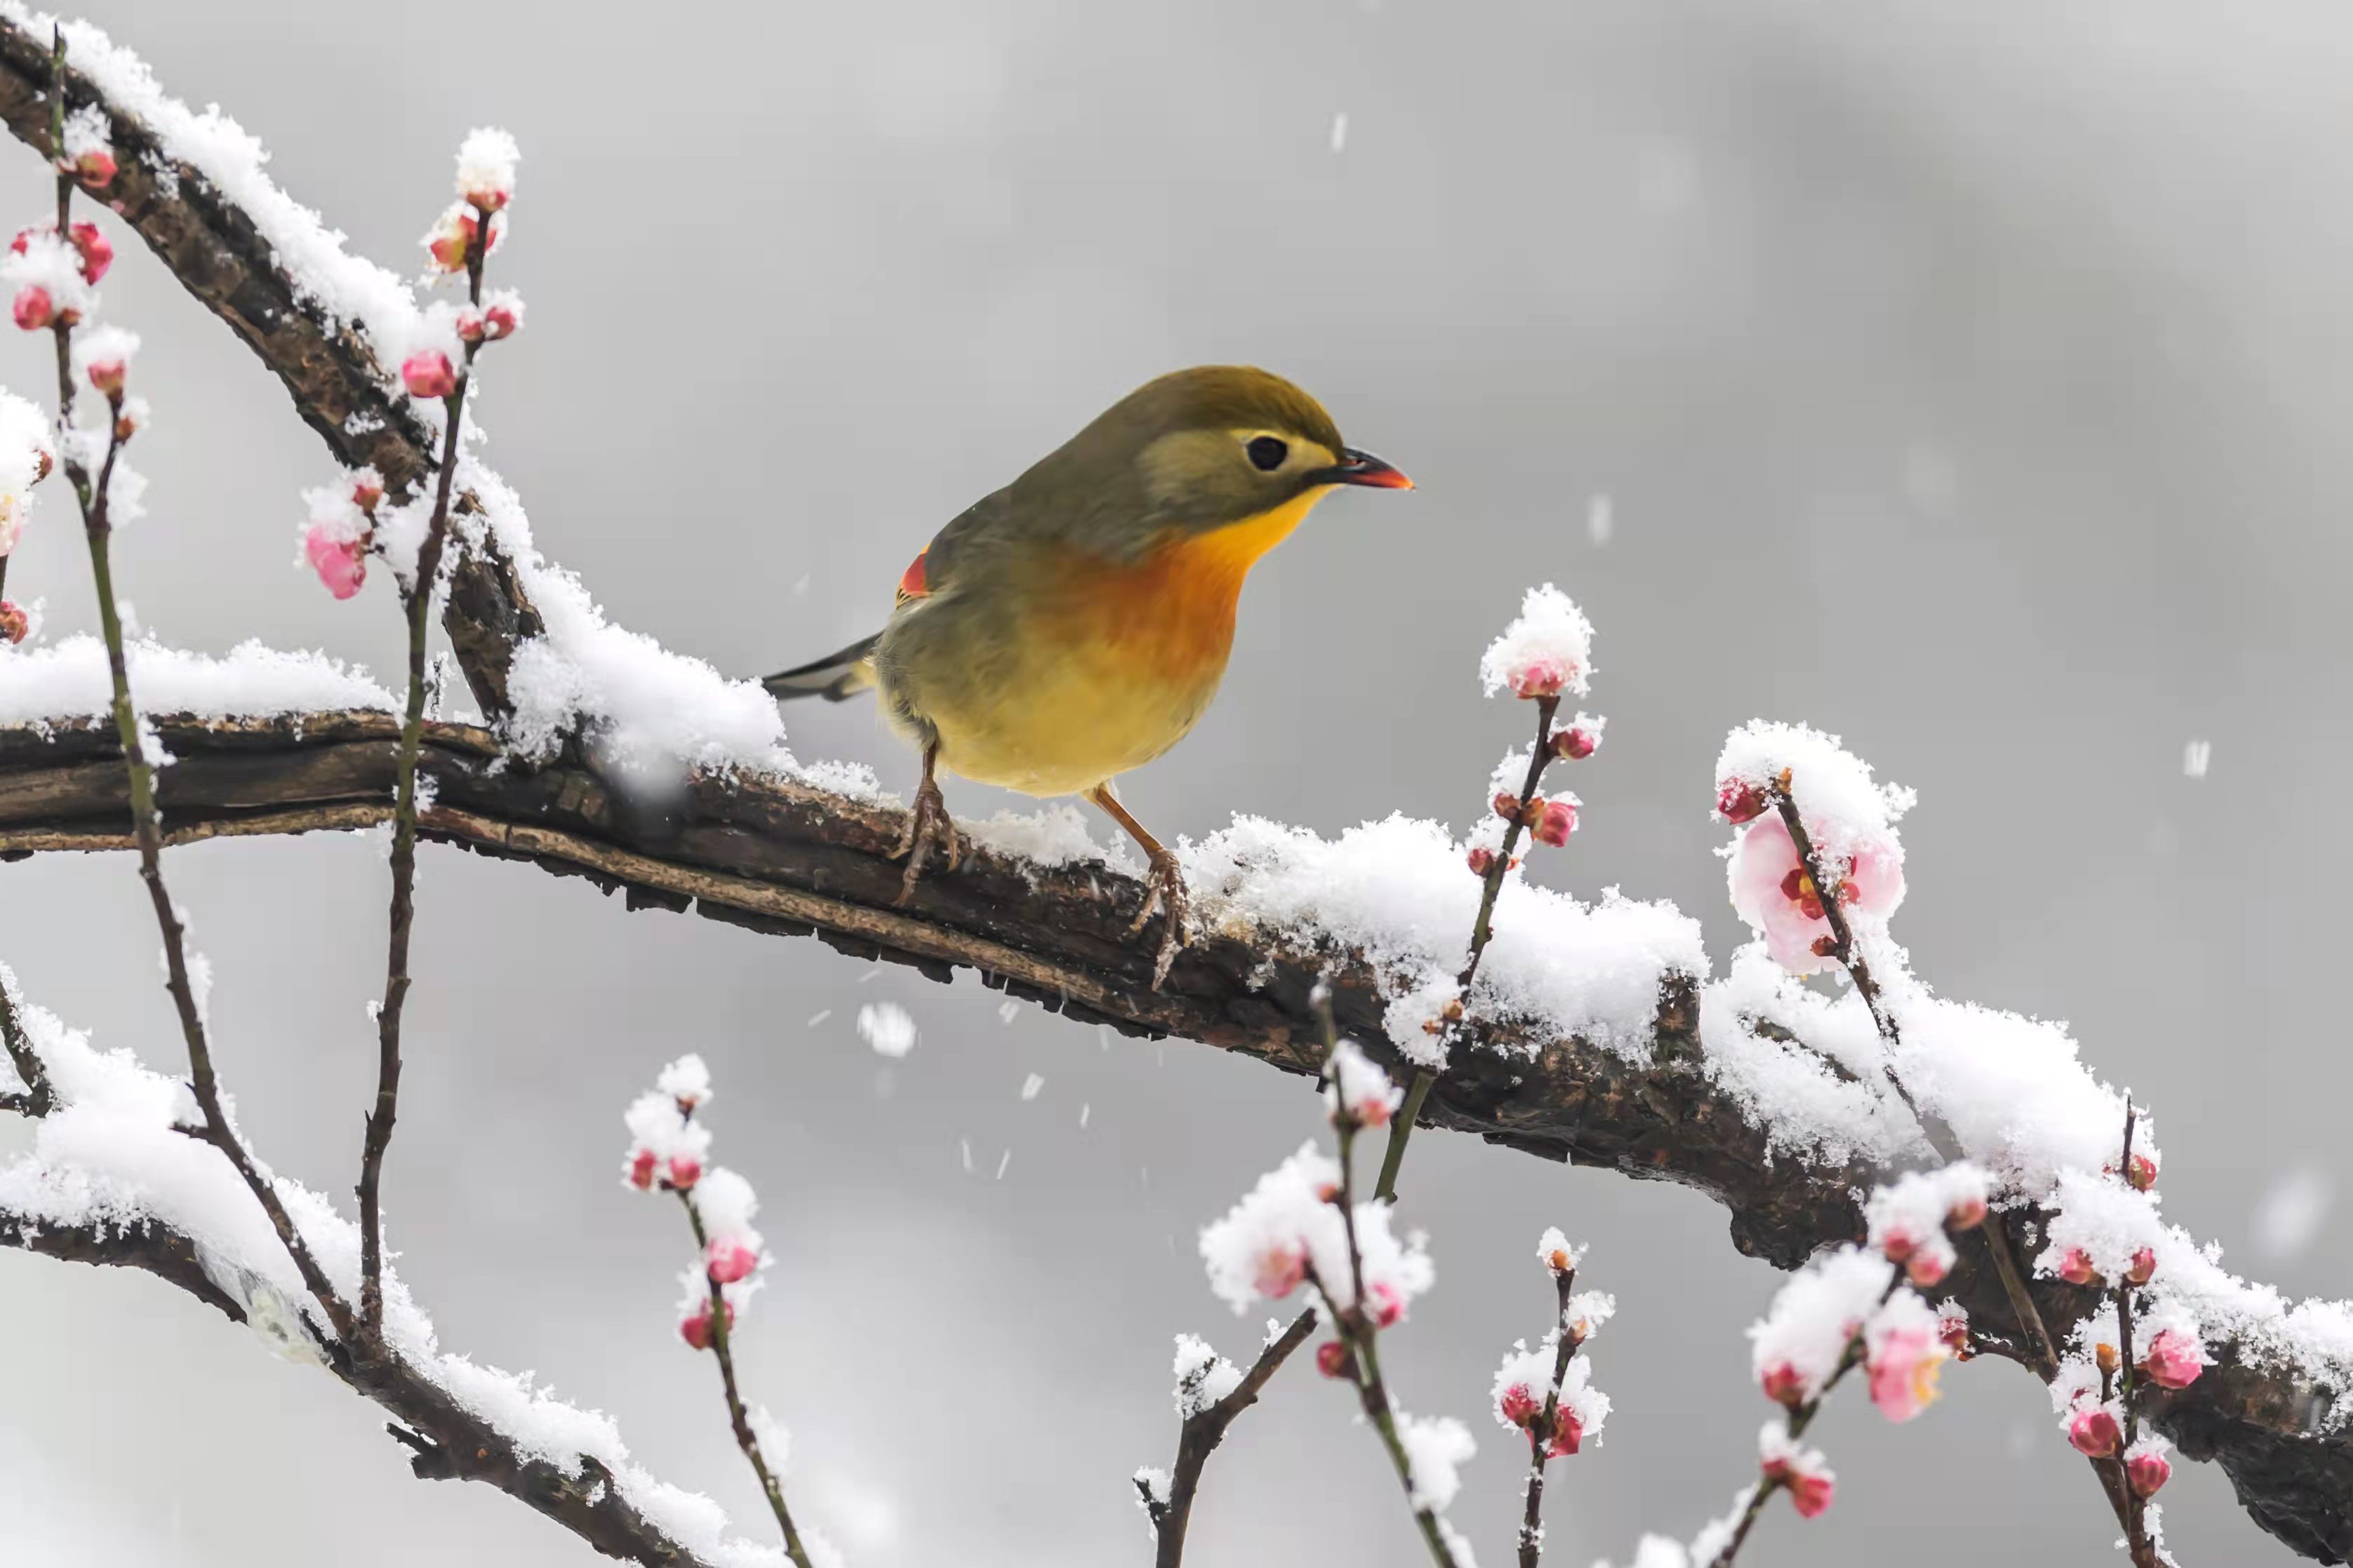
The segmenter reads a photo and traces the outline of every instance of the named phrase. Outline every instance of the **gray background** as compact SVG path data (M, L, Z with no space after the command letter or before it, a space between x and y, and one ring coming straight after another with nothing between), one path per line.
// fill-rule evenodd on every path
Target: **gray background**
M1227 692L1189 743L1128 785L1147 822L1198 836L1242 809L1331 830L1393 808L1465 821L1523 712L1478 699L1472 664L1528 581L1559 579L1597 620L1609 745L1577 775L1587 827L1535 873L1588 897L1614 882L1701 914L1719 961L1736 937L1704 808L1723 731L1757 712L1823 723L1922 794L1899 933L1946 993L2073 1019L2091 1062L2156 1108L2171 1215L2293 1292L2344 1292L2347 1223L2266 1257L2254 1209L2276 1181L2340 1179L2347 1066L2328 986L2347 873L2344 591L2353 32L2337 5L1581 0L1579 5L902 0L624 6L110 0L93 8L186 99L219 99L276 150L278 176L377 257L410 268L470 124L510 125L529 158L503 276L530 298L530 330L496 359L482 415L547 546L627 624L754 675L868 631L928 531L1151 373L1242 358L1295 374L1420 492L1336 500L1253 579ZM1140 1046L827 952L601 900L582 884L428 850L406 1111L388 1173L394 1241L448 1342L617 1415L644 1461L764 1527L706 1363L669 1342L677 1216L616 1187L620 1106L669 1055L699 1048L718 1072L720 1152L760 1184L780 1265L743 1339L751 1385L797 1434L793 1494L862 1564L1056 1568L1145 1561L1127 1471L1170 1455L1169 1334L1253 1340L1205 1290L1192 1234L1315 1125L1301 1085L1182 1042ZM27 1563L585 1564L587 1552L493 1491L413 1482L373 1411L158 1285L0 1253L0 1505ZM1501 1563L1520 1468L1483 1410L1493 1361L1546 1314L1529 1246L1548 1222L1593 1242L1589 1278L1622 1303L1595 1362L1620 1406L1604 1446L1556 1472L1552 1562L1623 1561L1644 1527L1688 1535L1749 1471L1758 1420L1741 1331L1775 1288L1702 1198L1430 1136L1409 1164L1407 1214L1432 1230L1441 1282L1390 1352L1408 1403L1472 1418L1484 1447L1453 1518ZM394 667L396 617L381 585L340 606L288 565L301 487L329 469L255 363L127 243L107 304L144 335L153 514L121 542L123 590L168 638L217 650L254 632ZM246 1125L280 1167L342 1191L354 1168L381 963L382 849L349 839L217 846L174 855L175 883L222 977L212 1007ZM1808 1527L1777 1508L1750 1553L1757 1564L2099 1561L2115 1531L2031 1383L1983 1363L1905 1429L1842 1399L1819 1429L1841 1477L1838 1508ZM1337 1391L1292 1374L1219 1457L1195 1531L1204 1566L1418 1561L1393 1483ZM5 953L37 998L161 1066L177 1058L131 864L46 859L5 868ZM2188 1466L2164 1500L2187 1561L2277 1563L2214 1472ZM80 543L52 495L9 578L64 633L90 620ZM902 788L913 770L862 708L792 715L803 754L872 758ZM923 1042L888 1068L854 1037L856 1006L888 997L914 1010ZM45 187L21 152L0 173L7 209L37 216ZM47 386L43 344L8 334L0 376ZM2211 776L2182 776L2189 737L2213 740ZM1607 494L1616 535L1588 538L1589 498Z

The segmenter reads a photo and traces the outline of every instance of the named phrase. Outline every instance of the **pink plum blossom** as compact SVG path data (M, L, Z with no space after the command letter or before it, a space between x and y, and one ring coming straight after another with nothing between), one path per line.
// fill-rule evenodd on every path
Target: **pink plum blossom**
M1498 1413L1502 1419L1513 1426L1524 1428L1529 1426L1541 1413L1543 1402L1525 1383L1517 1383L1508 1387L1498 1400Z
M709 1348L712 1341L713 1314L708 1300L704 1299L682 1317L679 1326L681 1338L692 1348L699 1351ZM733 1303L722 1301L725 1329L732 1331L734 1325L735 1312Z
M401 372L404 385L410 395L420 398L446 398L455 392L456 384L455 374L448 356L439 349L427 349L413 354L403 363Z
M1871 1399L1890 1421L1904 1422L1915 1418L1938 1397L1937 1376L1948 1353L1933 1321L1916 1322L1899 1322L1873 1335L1868 1364Z
M657 1155L649 1149L639 1148L633 1151L628 1159L625 1170L625 1182L642 1192L652 1189L658 1163Z
M1530 830L1536 841L1554 847L1564 847L1577 824L1577 810L1575 803L1567 799L1554 799L1544 802Z
M13 601L0 600L0 639L11 645L21 644L30 633L30 618L26 611Z
M334 524L314 521L304 534L305 555L322 584L338 600L349 599L358 592L366 575L365 547L361 541L343 537Z
M2135 1495L2145 1500L2154 1496L2169 1480L2172 1468L2161 1447L2149 1446L2145 1438L2126 1458L2126 1477Z
M722 1236L712 1239L706 1252L706 1271L712 1280L723 1285L734 1283L750 1276L758 1267L760 1258L759 1249L737 1237Z
M702 1175L702 1167L699 1159L689 1153L673 1154L669 1162L668 1173L669 1184L681 1191L691 1190Z
M1580 726L1573 726L1555 733L1551 740L1551 749L1556 756L1568 760L1583 760L1591 756L1598 748L1599 738L1598 732Z
M82 151L74 160L74 171L83 182L94 189L102 189L111 183L119 169L116 161L109 149L94 148Z
M37 284L27 284L15 295L12 304L12 314L16 325L22 330L32 331L49 326L58 317L51 295L47 289Z
M1767 804L1764 794L1750 784L1737 779L1725 781L1720 784L1715 807L1715 812L1733 826L1742 826L1763 816Z
M1810 973L1820 967L1819 944L1832 935L1824 914L1824 893L1806 872L1788 826L1778 814L1758 817L1741 838L1728 868L1731 900L1743 920L1764 935L1771 957L1795 973ZM1857 853L1838 897L1850 911L1883 917L1892 913L1905 894L1901 868L1891 853L1868 847Z
M2094 1458L2106 1458L2115 1454L2121 1443L2121 1433L2115 1415L2104 1405L2088 1405L2074 1410L2067 1424L2068 1441L2076 1450Z
M2197 1336L2178 1328L2168 1328L2154 1335L2141 1361L2141 1367L2163 1388L2177 1390L2186 1387L2197 1380L2208 1362Z
M1553 1433L1546 1448L1547 1457L1572 1456L1578 1452L1584 1433L1584 1425L1572 1410L1564 1405L1556 1408Z
M1792 1473L1787 1483L1793 1505L1800 1517L1810 1520L1826 1511L1831 1504L1835 1487L1835 1477L1829 1472Z
M1352 1354L1345 1343L1337 1340L1325 1342L1318 1347L1315 1359L1319 1373L1325 1377L1337 1379L1353 1376L1354 1361Z
M1760 1387L1767 1397L1787 1407L1795 1408L1806 1402L1807 1394L1806 1378L1793 1363L1782 1363L1766 1370L1760 1380Z
M1536 654L1509 667L1504 672L1504 682L1521 699L1556 697L1574 677L1576 667L1554 656Z
M2097 1283L2100 1277L2086 1251L2081 1247L2070 1247L2063 1252L2055 1269L2057 1276L2064 1281L2078 1285L2092 1285Z

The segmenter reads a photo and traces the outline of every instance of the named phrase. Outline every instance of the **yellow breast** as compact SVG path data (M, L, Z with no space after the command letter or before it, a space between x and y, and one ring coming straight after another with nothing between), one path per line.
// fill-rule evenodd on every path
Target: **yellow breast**
M1250 566L1293 531L1325 492L1320 488L1257 517L1210 532L1170 541L1134 564L1091 562L1062 566L1025 622L1012 679L954 712L928 712L942 735L942 763L963 776L1041 796L1080 793L1160 756L1190 731L1217 692L1230 649L1240 594Z

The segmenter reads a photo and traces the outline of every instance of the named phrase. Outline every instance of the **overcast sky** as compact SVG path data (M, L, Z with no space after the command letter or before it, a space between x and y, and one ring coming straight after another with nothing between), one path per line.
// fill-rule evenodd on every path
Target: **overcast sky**
M873 630L903 564L935 528L1147 376L1187 363L1250 360L1294 375L1420 490L1335 500L1254 576L1225 694L1190 741L1124 786L1156 831L1199 836L1243 810L1332 831L1393 809L1466 823L1524 715L1478 698L1475 658L1531 581L1559 581L1593 616L1609 746L1579 773L1583 830L1535 872L1558 887L1672 899L1705 921L1718 966L1736 940L1705 808L1724 731L1755 714L1818 722L1919 793L1899 935L1941 993L2072 1020L2091 1064L2155 1110L2170 1215L2293 1293L2347 1294L2344 1029L2326 978L2342 963L2348 642L2353 21L2318 0L2232 11L2146 0L1960 6L1899 0L1250 0L327 5L310 0L101 0L93 13L191 101L220 100L276 151L278 176L378 258L409 268L470 125L510 126L527 155L502 275L529 299L530 328L491 367L480 416L551 555L581 573L618 621L752 676ZM1255 1342L1206 1290L1193 1236L1318 1124L1303 1084L1188 1043L1139 1044L794 942L602 900L583 882L427 849L404 1115L386 1175L392 1242L446 1341L616 1415L644 1462L765 1527L704 1361L670 1341L677 1215L616 1185L622 1105L670 1056L699 1049L717 1072L719 1155L759 1184L778 1267L740 1340L745 1377L795 1434L792 1494L863 1568L1094 1568L1148 1560L1126 1474L1170 1458L1169 1335ZM0 1252L0 1506L55 1563L199 1565L589 1564L587 1549L490 1489L414 1482L374 1410L158 1284ZM1548 1313L1531 1244L1548 1223L1592 1242L1588 1278L1621 1303L1594 1364L1618 1405L1604 1445L1554 1472L1550 1563L1623 1562L1645 1528L1687 1536L1749 1475L1760 1419L1742 1331L1776 1287L1701 1196L1430 1135L1408 1166L1405 1219L1430 1229L1440 1283L1384 1355L1407 1404L1470 1419L1483 1445L1453 1516L1492 1564L1508 1556L1520 1464L1484 1408L1493 1363ZM290 564L301 488L331 477L323 452L235 340L126 241L106 304L143 336L150 513L119 545L121 590L166 638L217 650L252 635L395 668L398 620L381 584L339 606ZM377 840L325 837L176 851L174 884L220 975L212 1010L245 1127L280 1169L346 1192L372 1065L385 875ZM2031 1381L1992 1361L1948 1372L1945 1402L1901 1430L1847 1397L1816 1428L1841 1478L1837 1508L1809 1525L1777 1507L1744 1560L1767 1568L2101 1560L2115 1527ZM1193 1531L1199 1568L1420 1561L1377 1445L1303 1365L1218 1456ZM178 1059L131 863L42 859L0 868L5 952L36 998L161 1067ZM2164 1501L2185 1562L2284 1564L2209 1468L2184 1465ZM61 636L92 620L80 542L52 505L9 574ZM862 705L789 716L801 754L871 761L900 788L913 769ZM905 1004L921 1043L887 1065L856 1037L860 1005ZM46 199L38 161L17 152L0 192L28 220ZM37 394L47 342L11 336L0 380ZM2316 1223L2258 1223L2285 1183Z

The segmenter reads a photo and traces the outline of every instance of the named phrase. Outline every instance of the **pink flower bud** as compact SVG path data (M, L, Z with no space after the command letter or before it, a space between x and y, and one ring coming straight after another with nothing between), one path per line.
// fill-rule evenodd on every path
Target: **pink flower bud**
M2104 1458L2115 1454L2121 1442L2121 1434L2116 1417L2104 1406L2089 1406L2076 1411L2070 1418L2067 1428L2069 1442L2076 1450L2094 1458Z
M1985 1221L1989 1212L1988 1205L1983 1197L1972 1194L1953 1205L1947 1215L1947 1225L1953 1229L1964 1231L1975 1228Z
M682 1339L692 1348L699 1351L709 1348L712 1341L713 1313L706 1299L681 1321L680 1331ZM734 1327L735 1313L733 1304L723 1302L723 1324L730 1332Z
M512 199L512 192L488 184L469 189L463 193L463 199L470 205L485 214L495 213L504 208Z
M1407 1300L1397 1287L1387 1281L1377 1281L1366 1287L1368 1314L1377 1327L1385 1329L1394 1325L1406 1316Z
M1476 847L1470 850L1466 858L1467 865L1473 874L1482 878L1491 873L1496 858L1493 851L1484 847Z
M691 1154L674 1154L669 1162L668 1173L669 1185L681 1191L691 1189L703 1173L700 1161Z
M334 524L314 521L306 531L304 544L305 555L322 584L338 600L349 599L359 591L366 575L365 547L360 541L343 538Z
M1497 816L1507 822L1520 821L1522 811L1520 797L1506 791L1499 791L1492 798L1491 806Z
M1792 1363L1782 1363L1766 1370L1760 1380L1760 1387L1767 1398L1793 1410L1804 1404L1807 1397L1806 1380Z
M1574 1412L1564 1405L1556 1409L1554 1430L1546 1449L1547 1457L1573 1456L1579 1450L1582 1436L1582 1425Z
M2127 1479L2135 1495L2144 1500L2153 1497L2169 1479L2172 1468L2168 1460L2162 1453L2151 1450L2134 1454L2126 1460Z
M1749 784L1737 780L1728 780L1720 784L1715 808L1717 814L1735 826L1745 825L1761 816L1767 808L1767 801L1763 794Z
M1514 1384L1505 1390L1498 1403L1499 1413L1503 1419L1514 1426L1525 1428L1540 1415L1543 1403L1525 1384Z
M1545 803L1532 827L1533 837L1539 842L1555 847L1564 847L1575 827L1577 816L1575 805L1565 800L1552 800Z
M1583 760L1592 755L1599 744L1599 736L1582 728L1572 727L1566 730L1555 732L1551 739L1550 749L1556 757L1571 760Z
M96 285L110 268L115 254L113 247L95 224L88 221L71 223L69 232L69 237L79 256L82 274L90 283Z
M2084 1286L2098 1283L2100 1277L2084 1250L2079 1247L2070 1247L2063 1254L2056 1270L2058 1277L2069 1283Z
M1881 1247L1884 1257L1891 1262L1902 1263L1910 1258L1918 1248L1918 1238L1902 1225L1889 1225L1883 1235Z
M2167 1329L2153 1337L2141 1362L2141 1368L2162 1387L2178 1391L2195 1382L2207 1363L2201 1346L2195 1337L2178 1329Z
M12 311L16 322L22 330L30 331L49 327L58 318L50 294L39 284L27 284L17 292L14 299Z
M629 1184L642 1191L651 1189L658 1163L657 1155L649 1149L637 1149L630 1154L626 1172L626 1179Z
M1951 1261L1949 1254L1943 1248L1916 1251L1905 1264L1906 1277L1913 1285L1921 1289L1930 1289L1942 1282L1949 1271Z
M455 331L462 342L471 344L482 342L486 332L483 316L480 311L468 308L460 310L456 319Z
M2127 1162L2126 1175L2128 1184L2137 1190L2144 1192L2151 1190L2156 1184L2158 1166L2156 1159L2146 1153L2135 1152Z
M1319 1345L1315 1358L1317 1368L1324 1377L1336 1379L1354 1377L1354 1357L1345 1343L1335 1340Z
M1793 1504L1800 1517L1809 1520L1818 1517L1831 1506L1835 1488L1835 1477L1821 1473L1799 1473L1790 1475L1787 1486Z
M2147 1285L2153 1277L2157 1265L2153 1248L2142 1247L2135 1251L2126 1276L2126 1281L2135 1286Z
M1959 1359L1968 1359L1971 1353L1968 1319L1965 1310L1953 1303L1947 1303L1938 1319L1939 1340Z
M473 213L460 207L447 215L427 238L428 252L434 263L444 272L456 273L465 269L470 249L479 232L479 221Z
M446 398L454 393L456 386L455 372L447 354L437 349L427 349L412 355L402 365L402 378L408 394L417 398Z
M519 307L509 300L502 300L487 305L483 313L485 335L488 340L496 341L512 335L520 327Z
M116 161L111 152L103 148L84 150L75 160L74 170L83 183L94 189L104 189L118 173Z
M21 644L29 634L30 623L28 615L21 606L11 601L0 600L0 639L11 644Z
M111 400L121 395L127 375L127 363L120 357L107 360L95 360L89 363L86 374L92 387Z
M384 492L381 484L366 479L354 479L352 495L354 505L364 512L371 512L382 499Z
M1517 696L1525 700L1557 696L1575 673L1572 668L1551 657L1536 656L1507 672L1506 680Z
M759 1253L738 1238L722 1236L711 1241L706 1253L706 1271L714 1282L723 1285L737 1282L746 1278L755 1270L759 1262Z

